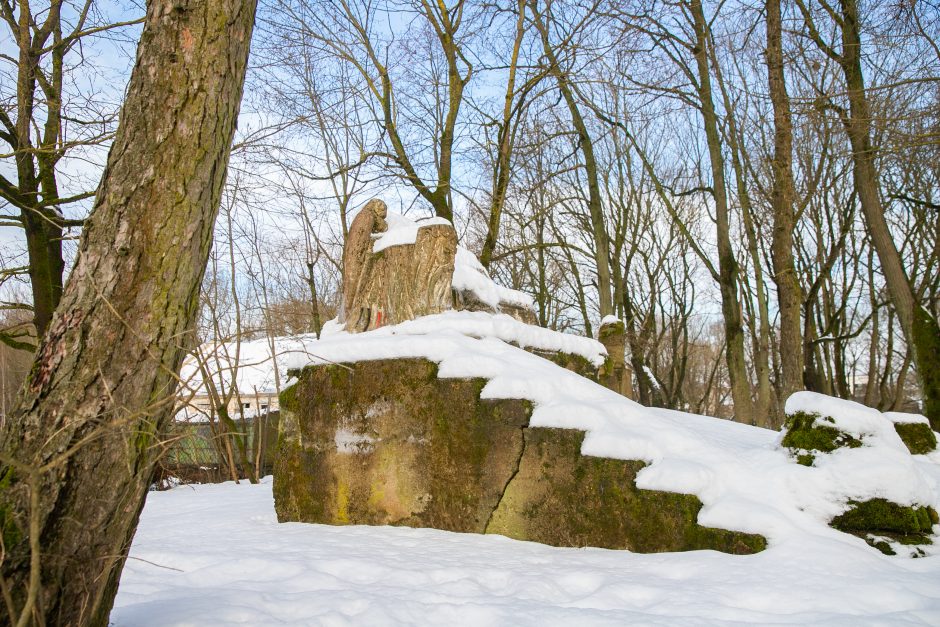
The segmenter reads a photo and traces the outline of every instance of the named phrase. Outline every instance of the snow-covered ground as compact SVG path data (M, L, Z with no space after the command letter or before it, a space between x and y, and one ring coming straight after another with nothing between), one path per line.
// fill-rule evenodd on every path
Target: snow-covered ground
M124 572L111 622L116 626L215 625L537 625L684 625L729 624L940 625L940 555L914 559L887 557L859 542L838 544L823 538L780 543L755 556L732 556L710 551L645 555L597 549L564 549L488 536L409 528L277 524L269 477L261 486L227 484L185 487L150 495Z
M891 422L923 421L917 416L887 415L861 405L806 392L791 396L786 409L831 416L835 425L862 445L816 456L812 466L801 466L781 443L781 434L725 420L642 406L518 347L575 353L599 365L606 350L596 341L526 325L504 314L449 312L359 334L348 334L333 322L318 340L312 336L277 339L273 357L266 344L253 343L242 353L255 361L238 375L263 380L276 360L282 372L310 364L422 357L437 362L439 377L488 379L480 396L491 399L527 399L534 404L529 426L584 430L582 454L647 462L637 476L638 488L694 494L702 500L699 524L766 536L769 548L754 556L732 556L709 551L654 555L595 549L560 549L496 537L399 528L334 527L276 522L269 484L185 487L150 495L123 577L112 621L117 625L406 624L695 624L727 623L940 624L940 546L924 547L925 557L910 559L912 548L893 545L899 556L886 557L859 538L832 529L827 523L857 502L881 497L902 505L940 507L940 454L911 456ZM481 271L469 283L491 282Z

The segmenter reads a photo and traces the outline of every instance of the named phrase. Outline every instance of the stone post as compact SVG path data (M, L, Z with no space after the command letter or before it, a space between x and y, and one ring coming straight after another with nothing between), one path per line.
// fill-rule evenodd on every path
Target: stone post
M603 320L599 332L598 340L607 348L608 357L599 374L599 382L606 387L628 398L633 399L632 370L626 362L625 357L625 326L623 321L608 317Z

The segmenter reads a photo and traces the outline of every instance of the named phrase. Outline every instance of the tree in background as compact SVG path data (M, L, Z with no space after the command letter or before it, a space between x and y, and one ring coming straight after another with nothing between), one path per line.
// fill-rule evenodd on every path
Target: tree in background
M1 0L0 17L17 54L16 58L0 54L1 73L0 138L8 147L0 159L13 159L16 175L11 181L0 173L0 197L13 212L0 216L0 225L19 227L24 232L29 263L20 266L6 265L0 269L1 274L29 276L34 328L39 337L45 332L61 297L65 265L63 245L69 227L80 227L83 220L66 218L68 208L94 196L94 189L81 189L63 194L61 163L65 156L75 154L88 159L88 149L107 143L112 139L118 106L100 93L81 86L91 65L81 47L91 39L114 35L117 30L141 22L137 20L111 22L91 0L76 3L56 0L39 7L27 0ZM34 345L17 333L0 328L0 341L15 348L32 349ZM28 304L16 303L19 308L30 308Z
M886 219L879 182L880 178L876 161L878 154L872 140L872 114L862 64L862 19L857 0L840 0L837 8L825 0L816 0L825 15L831 19L839 42L828 42L820 32L811 5L803 0L795 0L804 19L805 33L822 52L839 66L844 77L848 110L827 99L825 105L837 111L844 125L852 149L853 181L874 249L877 254L901 329L909 346L913 348L913 357L918 369L924 401L924 411L934 429L940 429L940 328L935 314L918 301Z

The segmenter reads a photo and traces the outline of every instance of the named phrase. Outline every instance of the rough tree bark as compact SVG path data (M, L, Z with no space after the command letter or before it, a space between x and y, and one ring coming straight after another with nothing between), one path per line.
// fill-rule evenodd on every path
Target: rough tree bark
M2 426L0 445L0 522L6 552L1 566L4 602L0 619L25 624L106 624L119 578L171 416L179 366L192 341L200 285L206 263L240 101L255 10L254 0L153 0L148 3L146 20L118 131L80 247L78 259L23 390L18 407Z
M793 257L793 241L796 224L796 214L794 205L795 187L792 171L792 123L789 98L786 88L782 44L781 0L766 0L766 24L767 42L766 59L769 89L774 115L774 144L772 197L773 227L771 253L780 314L780 329L779 348L781 373L779 401L781 408L790 395L803 389L802 371L803 367L801 324L802 292Z
M853 0L842 0L842 67L845 77L850 108L846 126L852 147L855 184L874 247L877 253L902 331L908 343L913 349L924 400L924 411L934 429L940 429L940 328L936 319L922 304L917 302L902 261L886 221L878 187L879 178L875 164L875 151L871 142L871 117L864 82L861 60L861 43L857 2Z

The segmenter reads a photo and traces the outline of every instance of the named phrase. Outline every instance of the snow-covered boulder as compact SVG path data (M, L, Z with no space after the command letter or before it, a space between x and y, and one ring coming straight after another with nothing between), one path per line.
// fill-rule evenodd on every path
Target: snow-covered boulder
M927 454L937 450L937 438L930 426L928 419L924 415L898 412L887 412L883 415L893 422L895 430L912 454Z
M897 424L922 424L914 416L903 414L885 414L857 403L810 392L800 392L791 396L786 403L787 421L779 444L789 451L797 463L812 468L814 472L830 479L830 490L836 493L840 511L829 523L834 528L857 535L884 552L894 554L893 542L905 545L932 544L929 535L938 520L936 511L929 505L926 481L911 455L912 447L902 439Z
M439 365L426 359L392 358L309 366L299 373L298 382L281 396L282 421L274 484L275 505L279 520L334 524L398 525L480 533L492 533L559 546L591 546L647 552L711 549L732 553L751 553L764 549L765 539L758 535L705 527L697 522L702 501L691 495L637 488L636 477L646 463L581 455L585 431L531 426L532 403L525 399L481 399L486 378L440 378ZM540 358L528 355L561 381L577 376ZM489 345L489 359L498 359L503 352L527 354L512 346Z

